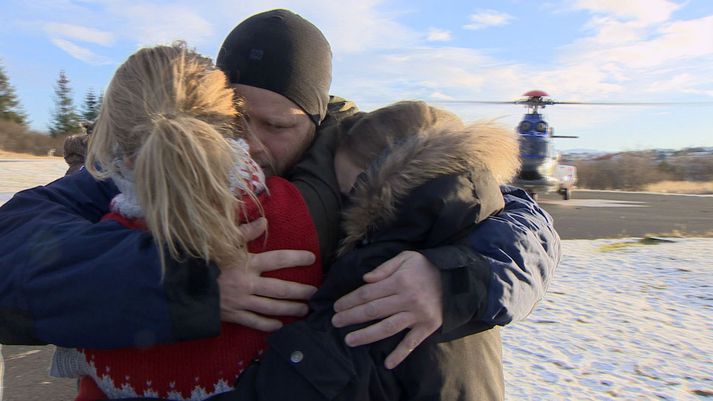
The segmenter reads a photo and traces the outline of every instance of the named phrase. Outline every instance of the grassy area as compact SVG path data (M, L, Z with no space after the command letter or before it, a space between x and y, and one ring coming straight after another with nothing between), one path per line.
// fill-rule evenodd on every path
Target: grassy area
M26 127L7 120L0 120L0 150L4 152L32 154L38 156L56 155L63 156L63 148L64 136L53 137L31 130Z
M598 248L600 252L609 252L616 251L622 249L650 245L656 245L666 243L671 243L676 241L671 239L655 236L650 236L648 235L644 237L637 240L629 240L618 242L614 242L607 244L602 245ZM679 234L674 237L681 237Z
M21 153L17 152L7 151L0 149L0 159L45 159L56 160L61 159L61 156L40 156L34 155L30 153Z
M683 194L713 194L713 181L709 182L678 181L662 181L655 183L649 184L645 187L645 191L652 192L674 193Z
M633 191L679 194L687 194L708 195L713 194L713 181L709 182L685 181L660 181L654 183L648 184L639 189ZM577 186L577 188L585 190L601 190L598 188L590 188L583 186ZM607 190L612 190L627 191L627 189L617 188L607 188Z

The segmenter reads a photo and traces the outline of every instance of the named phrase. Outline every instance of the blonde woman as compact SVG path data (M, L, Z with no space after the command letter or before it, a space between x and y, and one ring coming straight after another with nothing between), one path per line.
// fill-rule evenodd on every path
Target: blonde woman
M213 67L210 61L180 44L141 49L118 68L105 94L103 106L90 142L86 168L98 179L112 178L121 192L111 201L111 212L103 219L146 232L146 241L152 240L167 253L161 256L164 267L166 258L181 260L196 258L237 269L244 266L248 253L287 248L307 250L319 255L317 234L309 212L297 188L280 177L266 178L249 155L246 143L240 137L240 115L223 73ZM61 376L81 376L78 401L125 398L141 396L199 400L231 389L240 372L265 349L265 333L234 324L222 324L220 337L151 347L152 338L136 339L141 348L110 350L86 349L58 351L53 366L54 373ZM294 225L272 224L267 236L247 244L239 228L239 221L253 219L263 214L268 222L284 220L288 213ZM321 266L318 258L311 266L283 270L273 276L317 286L321 280ZM199 270L189 285L202 286L211 276Z

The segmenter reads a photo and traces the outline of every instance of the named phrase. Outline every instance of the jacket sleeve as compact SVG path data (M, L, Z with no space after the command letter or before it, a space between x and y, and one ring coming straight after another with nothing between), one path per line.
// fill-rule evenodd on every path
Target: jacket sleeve
M318 234L322 259L326 264L331 260L331 256L337 244L339 230L341 203L341 196L334 170L334 155L337 139L337 128L335 123L329 126L321 128L315 140L299 162L288 174L286 178L299 190L309 210Z
M219 334L219 295L217 285L217 268L192 259L176 262L168 258L165 273L161 272L158 254L152 238L147 233L125 228L113 221L97 222L108 210L109 201L118 191L111 182L97 182L87 171L83 170L45 186L22 191L0 208L0 336L0 344L41 344L50 343L70 347L113 348L169 342Z
M304 154L301 159L288 173L285 178L292 182L299 190L307 205L318 232L322 259L327 266L336 247L339 237L340 213L343 202L334 170L334 156L337 146L339 131L339 122L343 119L357 113L358 109L355 104L340 97L331 96L326 117L318 129L315 139L310 147Z
M544 296L560 259L560 239L554 228L551 216L541 208L521 189L507 186L501 188L505 201L505 209L475 226L465 240L452 245L427 250L422 253L441 270L444 299L444 322L441 330L444 340L461 337L497 325L503 325L524 319Z

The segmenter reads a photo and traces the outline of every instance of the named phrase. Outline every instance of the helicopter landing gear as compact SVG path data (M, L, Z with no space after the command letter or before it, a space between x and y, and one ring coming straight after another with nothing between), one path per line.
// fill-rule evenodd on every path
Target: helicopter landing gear
M571 197L572 193L571 189L567 188L564 188L562 192L563 200L569 200Z

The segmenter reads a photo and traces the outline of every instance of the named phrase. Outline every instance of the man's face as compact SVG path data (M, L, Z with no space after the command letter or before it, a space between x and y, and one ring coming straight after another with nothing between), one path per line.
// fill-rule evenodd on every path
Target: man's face
M303 110L284 96L268 90L240 84L232 85L238 95L245 99L246 107L245 113L249 132L247 139L252 157L263 169L266 175L282 175L296 163L311 143L314 137L316 127Z

